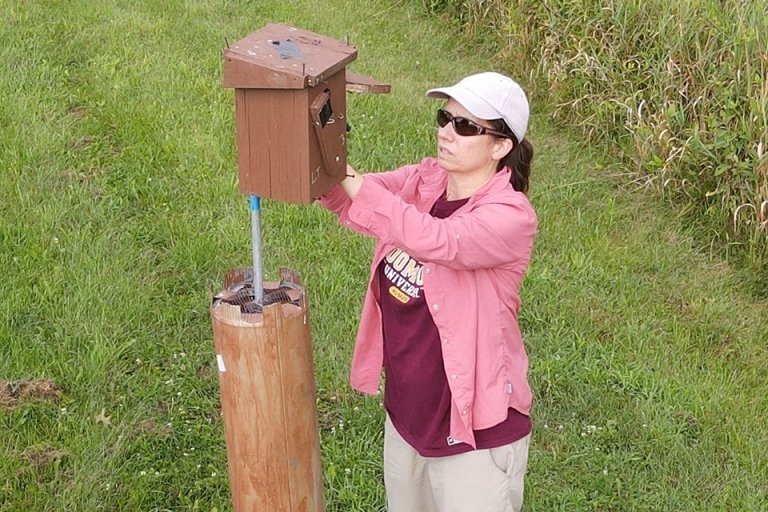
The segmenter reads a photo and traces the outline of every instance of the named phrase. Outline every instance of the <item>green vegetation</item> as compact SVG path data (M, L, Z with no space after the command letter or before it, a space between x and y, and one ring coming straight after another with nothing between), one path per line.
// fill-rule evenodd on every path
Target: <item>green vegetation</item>
M610 170L640 188L651 188L667 199L698 228L700 238L743 261L758 272L768 272L768 11L764 2L731 0L644 1L620 0L608 2L549 0L530 2L511 0L422 0L427 9L445 13L497 50L496 63L522 78L537 98L550 102L553 116L560 124L575 128L599 148L615 142L619 149L610 151L621 163ZM768 287L763 277L763 294Z
M380 170L415 160L433 151L435 101L422 97L425 89L489 67L490 55L413 7L395 1L151 1L32 2L0 0L0 189L0 472L0 511L230 511L225 452L208 304L226 271L250 264L250 231L247 201L237 193L233 93L221 87L220 49L268 22L287 22L357 44L360 56L351 69L393 83L388 96L350 96L350 160L361 170ZM523 295L522 327L527 339L536 402L526 511L766 511L768 384L768 306L755 300L728 265L707 259L677 216L653 198L620 186L603 172L605 160L549 125L547 110L535 113L530 134L537 151L531 197L540 217L541 233ZM302 273L311 302L327 509L338 512L383 510L380 399L351 393L345 379L369 264L371 241L345 231L322 208L265 201L263 216L266 275L273 278L281 265Z

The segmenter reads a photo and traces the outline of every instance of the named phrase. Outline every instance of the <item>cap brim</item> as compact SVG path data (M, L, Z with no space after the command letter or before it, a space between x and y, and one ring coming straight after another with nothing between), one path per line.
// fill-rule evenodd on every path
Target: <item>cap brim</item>
M486 101L473 92L463 87L451 86L453 87L447 87L431 89L427 91L426 96L432 98L453 99L463 106L468 111L479 119L488 120L500 119L503 117L500 112L493 107Z

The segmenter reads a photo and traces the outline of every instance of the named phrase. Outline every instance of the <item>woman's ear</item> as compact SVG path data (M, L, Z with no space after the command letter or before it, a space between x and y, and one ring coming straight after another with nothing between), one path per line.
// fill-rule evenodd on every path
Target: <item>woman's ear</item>
M504 158L514 147L514 143L511 138L504 137L502 138L497 138L492 147L492 158L495 160L500 160Z

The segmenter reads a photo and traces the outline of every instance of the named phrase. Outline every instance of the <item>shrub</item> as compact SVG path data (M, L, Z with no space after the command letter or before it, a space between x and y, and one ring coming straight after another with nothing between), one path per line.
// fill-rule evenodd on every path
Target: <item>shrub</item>
M739 246L750 261L764 267L768 262L768 9L763 2L732 0L682 0L674 3L663 0L617 0L606 2L579 0L543 0L536 2L513 0L422 0L427 9L458 19L472 34L492 35L500 66L517 77L527 77L527 88L533 96L552 103L555 120L577 128L592 143L616 143L633 182L654 189L670 200L725 247Z

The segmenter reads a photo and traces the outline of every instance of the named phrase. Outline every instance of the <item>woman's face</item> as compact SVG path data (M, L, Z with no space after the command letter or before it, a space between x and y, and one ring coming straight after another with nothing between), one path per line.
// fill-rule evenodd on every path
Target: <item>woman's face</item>
M512 148L512 140L501 138L488 134L469 136L461 136L456 133L450 122L444 126L439 128L437 139L437 154L438 164L448 172L463 173L486 173L490 176L496 172L498 163ZM471 114L459 103L450 98L443 108L453 116L466 118L484 127L493 128L488 121L481 120Z

